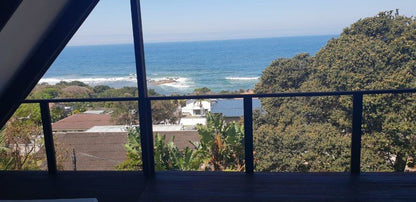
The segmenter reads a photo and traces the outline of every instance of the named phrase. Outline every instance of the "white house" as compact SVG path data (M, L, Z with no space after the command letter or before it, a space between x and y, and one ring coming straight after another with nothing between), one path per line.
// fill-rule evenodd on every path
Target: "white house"
M193 99L191 100L187 100L186 102L186 106L182 108L182 115L184 116L199 117L204 116L209 112L211 111L211 101L209 100L197 100Z

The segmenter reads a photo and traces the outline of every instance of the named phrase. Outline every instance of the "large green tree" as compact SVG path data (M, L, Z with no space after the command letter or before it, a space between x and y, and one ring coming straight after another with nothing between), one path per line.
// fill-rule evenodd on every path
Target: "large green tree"
M298 92L313 91L339 91L416 88L416 19L399 15L389 11L380 13L376 16L360 20L345 29L338 38L331 39L315 56L301 54L289 59L282 58L275 61L264 71L260 81L255 88L256 93ZM350 144L352 109L351 96L334 96L332 97L286 98L271 98L263 99L262 104L266 114L256 114L255 148L257 155L256 162L258 170L295 171L323 171L328 170L339 171L348 170L349 159L347 150ZM364 97L364 109L362 167L363 171L403 171L405 167L407 158L416 156L414 147L416 137L415 114L415 95L403 94L405 95L376 95ZM333 159L327 157L331 153ZM271 143L263 139L270 139Z

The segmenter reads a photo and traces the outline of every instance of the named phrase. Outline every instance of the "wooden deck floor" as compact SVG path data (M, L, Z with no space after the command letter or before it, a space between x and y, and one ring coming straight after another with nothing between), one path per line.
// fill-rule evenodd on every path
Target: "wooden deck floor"
M246 175L242 173L162 172L157 174L155 179L146 181L140 173L130 172L81 172L77 173L69 172L60 173L56 176L50 176L46 173L34 172L0 172L0 199L31 199L54 198L97 198L100 202L105 201L298 201L412 201L416 201L416 174L410 173L364 173L358 177L351 176L347 173L257 173L253 175Z

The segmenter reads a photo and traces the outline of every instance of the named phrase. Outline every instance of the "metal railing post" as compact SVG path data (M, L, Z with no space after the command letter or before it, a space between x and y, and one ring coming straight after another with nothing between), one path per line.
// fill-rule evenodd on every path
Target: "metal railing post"
M143 31L141 17L140 0L131 0L131 11L135 54L138 91L139 118L142 152L143 171L145 176L149 178L153 177L155 175L154 156L152 123L151 108L151 102L148 97L147 90L147 84L144 52Z
M55 151L53 137L51 122L50 111L48 102L40 102L41 116L43 126L43 130L45 146L46 155L47 159L48 169L49 174L56 174L57 172L56 159L55 155Z
M353 113L352 126L351 147L351 174L355 175L359 175L360 173L361 148L362 122L363 100L363 94L361 93L354 93L353 96Z
M249 174L253 174L254 172L254 168L253 147L253 131L252 102L252 98L250 97L244 97L244 129L245 157L245 172Z

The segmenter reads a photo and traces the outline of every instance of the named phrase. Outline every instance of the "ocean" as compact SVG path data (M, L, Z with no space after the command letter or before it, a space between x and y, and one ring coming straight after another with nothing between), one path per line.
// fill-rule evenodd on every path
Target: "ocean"
M189 42L145 43L145 54L148 88L154 89L159 93L168 95L175 93L182 94L191 92L196 88L207 87L216 92L223 90L232 91L242 89L252 89L259 80L263 70L274 60L278 58L288 58L300 53L306 53L314 54L325 45L328 40L338 36L332 35L312 36L248 39ZM135 72L134 49L132 44L123 44L121 45L74 46L66 47L40 81L53 84L63 81L81 81L90 85L108 85L116 88L126 86L137 86Z

